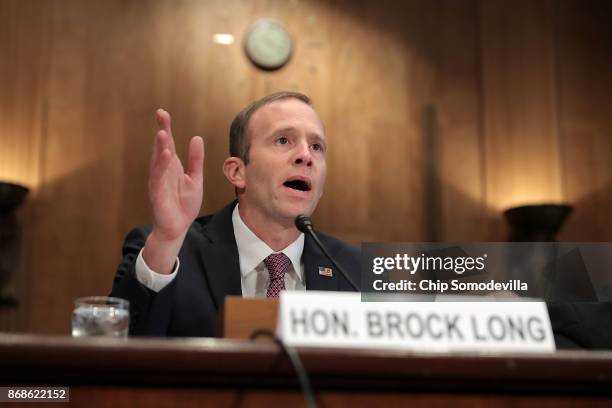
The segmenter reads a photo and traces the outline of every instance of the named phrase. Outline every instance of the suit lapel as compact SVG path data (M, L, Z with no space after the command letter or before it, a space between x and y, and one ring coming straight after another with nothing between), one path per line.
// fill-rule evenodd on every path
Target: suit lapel
M204 267L204 272L211 289L213 300L217 309L224 303L225 296L230 295L242 295L239 260L239 256L233 230L231 215L236 202L234 202L215 213L209 223L203 228L203 233L207 239L201 250L201 256Z
M205 238L200 253L206 277L211 289L213 301L218 309L224 302L225 296L230 295L242 296L238 248L236 244L231 217L237 201L235 201L214 214L209 223L204 226L202 232ZM302 258L304 265L304 275L307 290L327 290L335 291L339 290L339 273L310 237L306 234ZM319 267L333 269L333 276L329 277L319 274Z
M307 290L328 290L335 291L339 290L339 272L335 270L331 262L320 250L310 236L306 234L305 238L303 254L304 272ZM319 272L319 267L330 268L333 270L333 276L330 277L321 275Z

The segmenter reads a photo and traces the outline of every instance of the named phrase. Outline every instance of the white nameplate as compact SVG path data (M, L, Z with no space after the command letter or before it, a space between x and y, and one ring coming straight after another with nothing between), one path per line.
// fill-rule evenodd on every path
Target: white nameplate
M289 346L312 347L323 347L400 349L424 352L555 352L555 345L546 305L542 302L494 302L484 301L476 302L440 301L440 296L436 302L361 302L361 295L357 293L335 292L309 292L283 291L281 295L277 333Z

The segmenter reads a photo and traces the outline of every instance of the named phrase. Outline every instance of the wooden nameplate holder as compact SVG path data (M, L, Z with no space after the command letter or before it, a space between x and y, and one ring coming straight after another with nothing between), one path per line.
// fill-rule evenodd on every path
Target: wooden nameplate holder
M220 311L218 332L221 337L233 339L249 339L252 333L258 329L266 329L275 333L278 315L278 308L279 304L278 299L256 298L243 298L240 296L226 296L224 304Z

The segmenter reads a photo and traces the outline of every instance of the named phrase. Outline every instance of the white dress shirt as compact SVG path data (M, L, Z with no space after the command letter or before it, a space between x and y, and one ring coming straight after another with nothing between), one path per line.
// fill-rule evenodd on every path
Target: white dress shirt
M275 252L264 242L255 235L242 220L236 204L232 214L232 223L238 251L241 277L241 285L243 297L249 298L254 297L265 297L270 280L268 271L263 261L266 257ZM291 261L291 268L285 275L285 290L305 290L304 273L304 267L301 260L304 244L304 234L300 234L296 240L280 252L284 253ZM181 267L178 258L173 273L167 275L158 273L150 269L144 261L141 250L136 261L135 269L137 280L156 293L172 282Z

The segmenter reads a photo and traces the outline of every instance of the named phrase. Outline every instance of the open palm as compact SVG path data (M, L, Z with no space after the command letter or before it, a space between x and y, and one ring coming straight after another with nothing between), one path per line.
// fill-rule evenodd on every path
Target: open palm
M176 152L171 130L171 119L169 113L160 108L156 113L160 129L156 136L150 168L149 194L153 215L153 229L159 238L170 241L181 238L199 213L202 204L203 190L203 177L204 147L202 138L197 136L191 139L189 147L188 167L186 173Z

